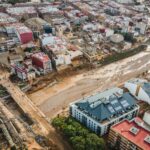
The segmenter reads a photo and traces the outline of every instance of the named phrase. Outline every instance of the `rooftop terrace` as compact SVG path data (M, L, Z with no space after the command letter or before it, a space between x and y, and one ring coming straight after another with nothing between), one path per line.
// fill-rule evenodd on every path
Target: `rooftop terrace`
M115 132L119 134L133 143L144 150L148 150L150 147L150 132L143 128L141 127L143 126L138 125L138 124L143 121L139 118L135 118L135 120L130 122L126 120L118 124L113 126L112 128Z

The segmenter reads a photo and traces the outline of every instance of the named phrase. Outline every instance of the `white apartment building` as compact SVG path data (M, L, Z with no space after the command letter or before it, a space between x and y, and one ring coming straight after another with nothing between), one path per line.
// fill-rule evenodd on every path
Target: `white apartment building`
M124 84L124 87L128 89L131 94L135 97L136 97L137 100L140 100L145 102L149 104L150 104L150 82L149 82L146 80L137 78L133 78L135 79L132 79L128 81Z
M70 105L70 115L75 118L84 125L99 135L103 135L108 132L111 126L125 119L129 119L130 120L134 118L138 113L139 109L139 106L137 105L135 100L133 96L131 96L128 92L124 93L122 89L118 88L112 88L100 93L97 93L91 96L82 99L71 104Z

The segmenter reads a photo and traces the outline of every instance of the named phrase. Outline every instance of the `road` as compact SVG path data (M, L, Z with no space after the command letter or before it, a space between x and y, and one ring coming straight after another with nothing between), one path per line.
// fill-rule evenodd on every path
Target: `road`
M79 75L73 76L54 86L49 88L43 89L34 93L30 95L29 94L30 98L47 117L52 118L59 113L64 109L68 107L69 103L75 101L93 93L94 92L98 91L102 91L108 88L115 86L117 86L130 79L131 78L135 77L143 72L148 69L149 69L150 65L150 54L149 50L147 50L133 56L125 59L100 68L83 73Z
M63 139L59 136L46 119L45 115L41 112L23 92L15 85L8 79L9 75L7 72L3 71L1 71L0 80L0 84L7 89L8 92L15 101L23 111L23 112L28 114L35 122L33 128L33 129L36 134L40 134L46 136L46 137L50 136L50 140L51 140L53 146L56 145L57 145L58 148L56 149L65 150L66 148L68 149L70 148L66 142L62 140Z

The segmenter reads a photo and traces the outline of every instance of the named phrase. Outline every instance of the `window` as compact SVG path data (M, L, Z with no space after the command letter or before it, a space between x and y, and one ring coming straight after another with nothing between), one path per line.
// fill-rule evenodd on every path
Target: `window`
M113 100L112 102L111 100L111 104L115 104L119 102L117 100Z

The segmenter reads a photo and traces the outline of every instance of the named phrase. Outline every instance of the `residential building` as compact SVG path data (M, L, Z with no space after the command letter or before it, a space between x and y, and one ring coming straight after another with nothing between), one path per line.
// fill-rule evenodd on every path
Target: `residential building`
M146 112L145 113L143 119L143 120L150 128L150 110Z
M58 18L63 16L63 12L60 10L58 9L60 8L58 8L60 4L56 5L50 5L38 7L38 11L41 16L45 19L47 17L53 18L57 18L58 16Z
M132 0L115 0L116 2L121 3L130 4L135 2Z
M74 56L72 55L76 53L74 53L68 50L68 47L67 42L64 38L56 36L54 36L50 34L44 34L40 36L39 37L41 46L42 46L46 53L48 53L50 58L54 60L57 67L62 65L66 65L66 66L71 64L71 58L72 60ZM79 54L82 55L82 53Z
M115 148L117 150L149 150L150 148L150 130L149 130L143 126L143 121L139 118L135 118L135 119L131 121L127 120L125 120L111 127L110 130L109 134L108 141L110 148Z
M128 81L124 84L124 87L128 89L131 94L136 97L137 100L140 100L145 102L149 104L150 104L150 82L147 81L147 80L135 78L136 79L132 79Z
M132 96L127 92L124 93L122 89L118 88L112 88L100 93L97 93L91 96L87 97L84 98L71 104L70 105L70 115L75 118L87 127L98 134L99 135L103 135L107 133L111 126L125 119L129 119L130 120L134 118L137 114L139 110L139 106L137 105L133 96Z
M147 27L147 21L146 23L142 22L136 22L136 29L139 29L139 31L141 34L145 34Z
M22 18L26 19L36 17L38 17L38 13L37 13L35 8L31 6L27 7L29 6L24 6L26 7L8 7L6 10L7 13L16 18L19 20L23 19Z
M23 62L23 58L22 55L16 54L14 55L10 55L8 56L8 60L10 64L15 64L19 62Z
M17 63L19 64L12 64L11 67L11 72L12 74L16 74L18 78L22 80L26 80L27 78L27 71L25 67L21 64Z
M0 26L5 26L5 25L18 22L15 18L12 17L5 13L0 12Z
M46 53L40 52L38 53L36 53L32 55L32 63L34 67L35 65L35 68L42 70L45 75L47 73L53 70L52 69L51 61L48 56L49 55L44 54Z
M18 78L24 81L26 80L30 80L35 78L35 71L31 69L26 68L23 64L17 63L16 64L12 64L11 67L11 72L12 74L16 74Z
M16 37L15 40L15 42L20 42L20 44L25 44L29 42L33 41L33 34L31 30L23 24L21 23L12 23L14 24L10 24L6 26L5 27L6 31L9 37L14 37L12 38Z

